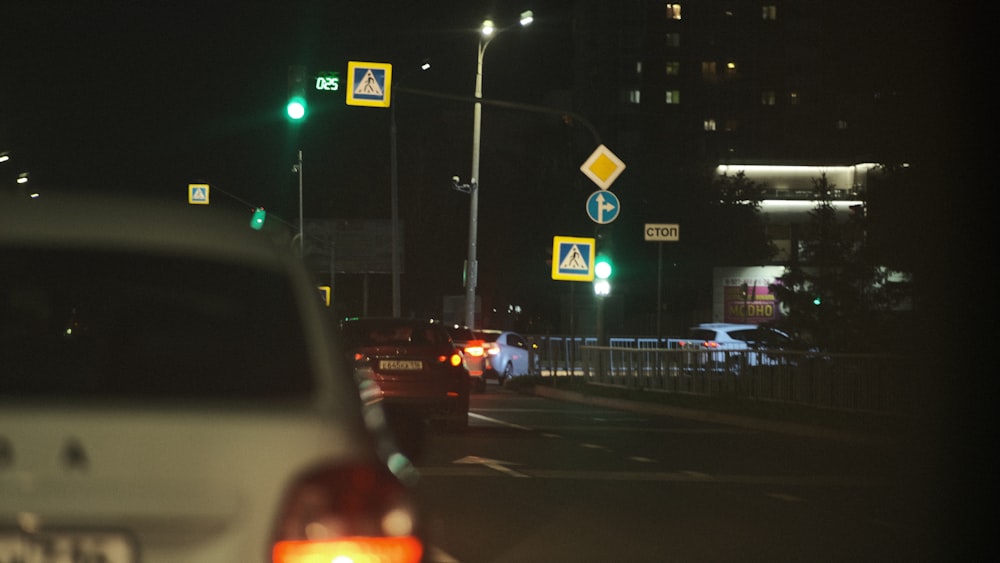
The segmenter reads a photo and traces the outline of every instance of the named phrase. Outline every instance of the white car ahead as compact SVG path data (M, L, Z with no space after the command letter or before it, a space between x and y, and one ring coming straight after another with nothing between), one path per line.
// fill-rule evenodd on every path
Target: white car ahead
M529 374L532 360L537 362L537 355L533 354L533 347L528 342L526 338L516 332L490 329L480 329L473 332L482 341L490 366L486 372L501 384L512 377Z
M250 213L236 222L196 206L57 199L44 194L39 200L0 201L0 512L0 562L241 563L368 560L379 554L379 561L418 562L424 550L407 480L414 470L387 440L379 406L362 404L360 388L334 346L336 333L300 260L249 226Z

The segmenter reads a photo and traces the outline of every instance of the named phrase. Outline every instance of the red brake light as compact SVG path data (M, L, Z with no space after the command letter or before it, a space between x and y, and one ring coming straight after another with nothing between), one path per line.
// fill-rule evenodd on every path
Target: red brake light
M311 563L315 561L362 561L397 562L419 562L422 549L419 541L412 537L398 538L381 538L361 537L359 538L345 538L329 541L284 541L275 545L272 560L276 563Z
M485 352L484 347L484 343L481 341L471 341L466 344L464 349L465 353L471 356L476 357L483 356Z
M719 344L715 341L704 341L703 346L710 348L717 348Z
M424 545L416 535L416 512L408 499L406 488L383 466L356 465L345 467L323 467L306 474L296 481L286 495L281 514L276 526L271 559L275 563L305 563L313 561L376 561L390 563L415 563L421 560Z

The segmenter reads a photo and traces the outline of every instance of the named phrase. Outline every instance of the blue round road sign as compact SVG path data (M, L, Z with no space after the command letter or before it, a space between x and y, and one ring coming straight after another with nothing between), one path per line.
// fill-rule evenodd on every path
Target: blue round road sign
M586 205L588 216L595 222L599 224L605 224L614 221L617 217L620 210L620 206L618 198L611 192L607 190L598 190L591 194L588 199Z

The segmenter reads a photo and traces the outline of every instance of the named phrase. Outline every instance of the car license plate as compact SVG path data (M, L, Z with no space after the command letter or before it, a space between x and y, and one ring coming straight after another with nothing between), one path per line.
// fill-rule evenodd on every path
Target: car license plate
M384 370L421 370L423 367L423 362L419 360L381 360L379 364L380 368Z
M137 550L132 538L126 534L112 531L47 531L29 534L13 530L0 530L0 562L35 563L71 563L97 561L104 563L134 563L138 561Z

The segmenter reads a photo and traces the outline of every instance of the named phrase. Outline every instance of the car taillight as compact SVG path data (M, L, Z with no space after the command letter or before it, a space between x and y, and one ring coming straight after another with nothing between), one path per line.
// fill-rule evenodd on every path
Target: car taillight
M443 355L438 358L439 361L443 363L447 363L454 367L460 366L463 362L461 355L457 353L454 353L450 355Z
M498 347L494 344L488 344L484 346L486 353L490 355L498 355L500 351Z
M485 352L483 342L471 341L465 346L464 350L466 354L470 356L477 357L483 356Z
M719 344L715 341L705 341L703 344L704 347L711 348L717 348Z
M287 492L276 527L272 550L272 562L279 563L341 562L377 561L381 563L417 563L422 557L423 545L416 532L417 522L416 511L410 503L407 490L388 469L377 465L356 465L344 467L325 467L309 472L298 479Z

